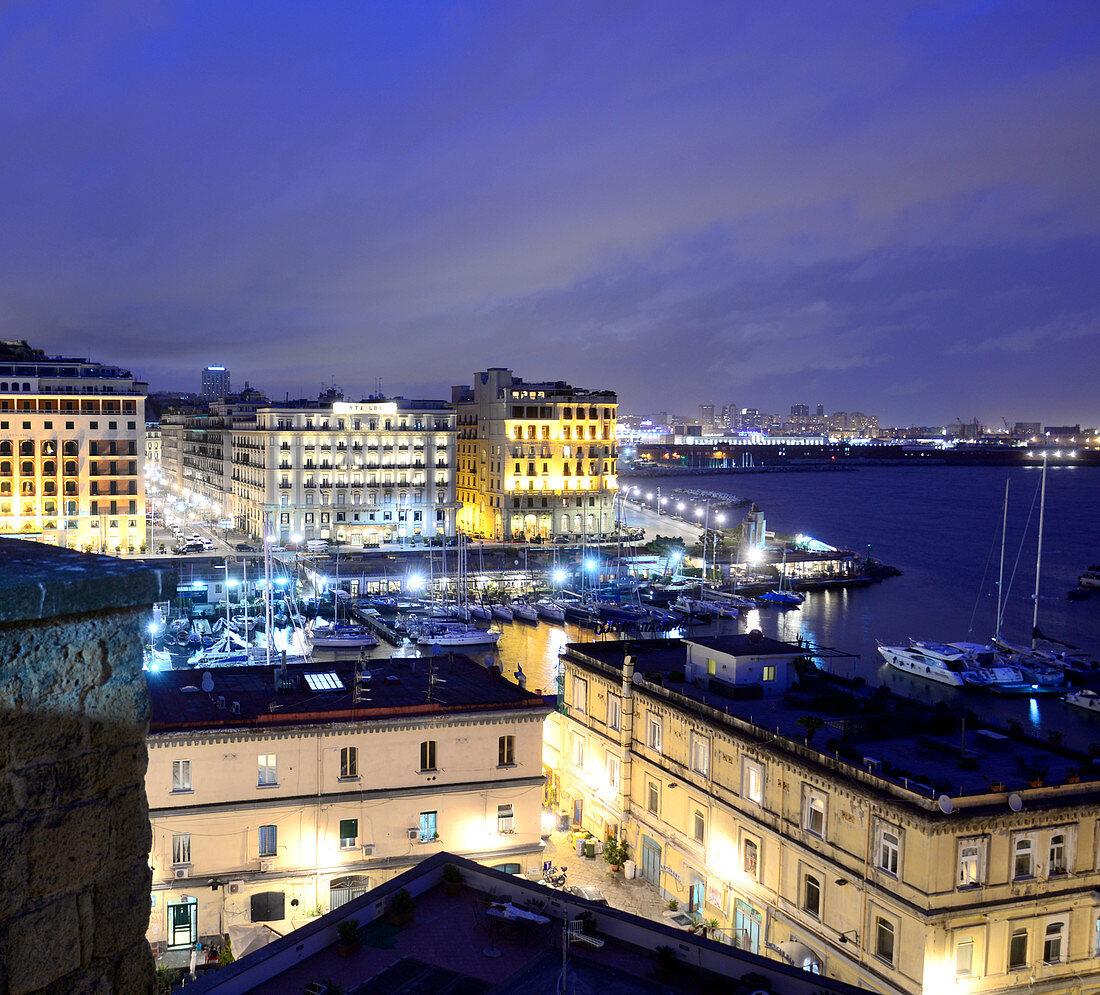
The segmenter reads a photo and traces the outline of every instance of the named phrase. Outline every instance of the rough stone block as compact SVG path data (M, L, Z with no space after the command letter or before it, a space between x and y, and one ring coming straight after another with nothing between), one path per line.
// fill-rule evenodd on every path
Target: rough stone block
M94 903L95 934L93 941L93 953L95 957L109 956L119 947L120 941L134 937L143 937L148 926L150 882L147 855L128 863L118 862L96 883Z
M97 800L77 805L55 817L30 827L28 848L31 894L37 896L47 895L62 889L74 890L92 882L111 855L111 818L106 802Z
M43 988L80 967L80 948L79 925L76 902L73 896L64 896L23 914L9 923L8 962L10 995L25 995Z

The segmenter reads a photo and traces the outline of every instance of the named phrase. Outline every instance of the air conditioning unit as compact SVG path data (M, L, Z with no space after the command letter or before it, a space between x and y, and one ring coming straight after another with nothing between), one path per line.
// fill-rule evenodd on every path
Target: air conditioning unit
M183 867L173 869L174 878L178 880L188 878L190 872L189 868Z
M274 861L261 859L259 863L259 871L262 873L268 873L274 870Z
M375 850L375 844L370 843L368 844L363 844L362 847L363 857L370 857L374 856Z
M420 835L419 828L411 828L407 830L407 838L411 841L415 841L419 839Z
M244 888L244 880L234 880L228 882L226 888L227 894L234 895L238 895L242 893Z

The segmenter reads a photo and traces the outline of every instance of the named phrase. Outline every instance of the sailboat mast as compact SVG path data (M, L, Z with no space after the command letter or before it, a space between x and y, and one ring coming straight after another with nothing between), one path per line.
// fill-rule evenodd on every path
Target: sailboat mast
M270 515L265 512L263 526L264 560L264 594L266 665L271 666L271 651L274 632L274 620L272 606L272 551L271 547L274 539L271 533Z
M1007 521L1008 502L1010 479L1006 479L1003 513L1002 538L997 594L997 607L995 625L995 643L999 641L1002 621L1003 603L1003 582Z
M1035 586L1033 600L1033 623L1031 641L1031 648L1035 650L1037 642L1036 634L1037 628L1039 604L1040 578L1045 502L1045 494L1047 463L1047 458L1045 453L1044 455L1041 490L1041 495L1037 550L1035 580Z

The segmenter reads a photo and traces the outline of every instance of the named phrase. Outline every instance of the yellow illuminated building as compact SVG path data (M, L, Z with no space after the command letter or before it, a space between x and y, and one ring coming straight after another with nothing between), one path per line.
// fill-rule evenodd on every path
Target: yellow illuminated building
M509 369L493 368L476 374L473 387L457 386L451 392L457 420L459 527L468 534L499 539L595 535L613 530L617 476L616 425L617 397L614 392L579 389L562 382L529 383L515 377Z
M144 413L146 386L126 371L81 359L48 356L24 342L4 342L0 344L0 533L76 549L107 552L142 550L146 542L145 497L144 488L145 428Z
M613 831L627 839L638 871L688 918L711 923L710 936L876 992L936 995L1022 992L1093 995L1100 990L1100 786L1066 754L989 730L972 730L964 742L900 704L891 712L872 696L845 718L824 716L824 730L808 743L804 716L813 709L804 687L792 690L799 647L749 636L710 640L633 644L624 664L623 643L570 645L564 658L564 713L547 722L547 759L555 766L560 808L576 823L602 836Z
M540 849L541 833L543 723L549 707L542 699L461 657L377 662L369 679L349 664L292 665L279 674L267 667L237 667L208 673L163 671L149 677L152 716L146 784L152 828L153 891L148 939L159 947L183 947L224 934L230 925L265 923L281 933L372 888L442 848L509 871L518 871L525 856Z

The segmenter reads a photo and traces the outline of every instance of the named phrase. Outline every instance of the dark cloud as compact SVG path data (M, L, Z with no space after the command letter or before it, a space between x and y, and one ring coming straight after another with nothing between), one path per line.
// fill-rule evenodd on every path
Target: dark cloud
M276 394L312 392L334 377L353 394L375 387L438 394L487 365L618 388L629 407L685 407L710 399L782 410L796 399L918 423L964 417L1100 421L1082 357L1097 357L1100 132L1093 125L1100 89L1100 16L1092 4L820 4L807 1L775 4L356 4L14 5L0 15L0 227L0 317L5 335L132 365L160 386L194 387L201 366L216 361Z

